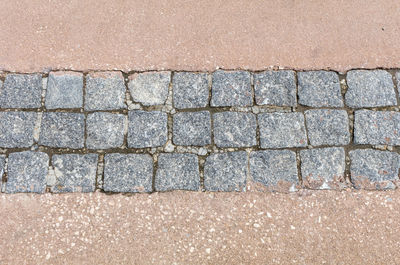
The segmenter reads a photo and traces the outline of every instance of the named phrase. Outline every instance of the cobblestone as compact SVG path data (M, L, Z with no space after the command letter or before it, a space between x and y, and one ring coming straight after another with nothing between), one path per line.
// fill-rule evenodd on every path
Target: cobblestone
M83 104L83 74L74 72L51 72L48 77L47 90L46 89L45 107L48 109L77 108L81 108Z
M174 106L179 109L195 108L199 108L206 107L208 104L209 97L208 78L206 73L179 72L174 74L173 79L173 98Z
M5 171L5 159L6 159L5 155L0 155L0 178L1 180Z
M173 116L173 140L174 144L179 145L185 145L202 146L211 144L211 114L207 111L203 111L199 112L186 112L178 113Z
M37 108L41 107L42 83L42 76L38 74L7 74L1 90L0 88L0 108Z
M140 73L134 74L129 77L129 82L128 86L132 97L135 102L139 102L146 106L155 105L159 105L164 104L167 98L168 94L168 90L171 79L171 72L148 72L144 73Z
M34 141L34 130L37 114L33 112L22 112L24 111L16 112L13 111L9 112L0 112L0 147L9 148L19 148L28 147L32 145Z

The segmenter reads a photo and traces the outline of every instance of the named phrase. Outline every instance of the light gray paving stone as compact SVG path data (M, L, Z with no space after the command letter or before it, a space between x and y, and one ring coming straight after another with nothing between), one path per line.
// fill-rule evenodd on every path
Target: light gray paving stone
M207 107L209 98L208 79L206 73L179 72L178 72L173 75L172 88L173 86L173 102L175 107L179 109L196 108Z
M246 180L248 173L248 162L247 153L244 151L236 151L238 152L216 153L212 154L207 157L205 162L204 169L204 186L206 190L211 191L245 191L246 185Z
M349 144L350 140L349 123L347 112L344 110L320 109L315 109L313 110L307 110L305 113L306 121L308 132L309 139L312 146L330 145L335 146L341 145L345 145Z
M45 106L47 109L70 108L81 108L83 104L83 76L81 73L73 72L51 72L48 77L48 82L47 86L45 102Z
M101 110L114 110L127 108L125 101L125 97L126 89L124 79L120 72L97 72L88 74L86 78L85 101L85 105L84 107L86 111Z
M256 104L260 105L283 106L296 106L297 97L296 96L296 89L295 72L290 70L284 70L280 71L267 71L260 73L254 73L254 82L255 96Z
M260 144L261 148L278 148L301 147L307 146L307 136L305 128L304 115L301 113L280 113L276 112L274 113L263 113L258 115L258 121L260 133Z
M396 72L395 76L397 81L397 92L400 93L400 72Z
M0 178L1 180L5 171L5 159L6 159L5 155L0 155Z
M199 112L184 112L178 113L173 116L173 140L174 144L187 146L188 145L198 146L202 146L211 144L211 114L207 111L201 111Z
M95 191L98 156L97 154L87 154L83 155L77 154L66 154L58 155L56 154L52 156L52 164L54 168L55 176L55 182L51 187L51 191L56 193L71 192L91 192Z
M5 79L2 89L0 91L0 108L40 108L41 106L42 82L42 76L38 74L8 74Z
M344 107L341 91L340 83L338 74L334 72L330 71L307 71L305 72L297 72L298 82L298 87L299 103L306 106L317 107Z
M52 112L43 113L39 140L39 144L45 146L63 148L79 149L84 147L84 133L85 127L84 114L78 113Z
M153 160L151 156L147 154L120 154L114 153L114 154L105 154L104 180L103 189L107 192L152 192L153 165Z
M347 73L347 80L348 90L345 96L346 104L350 107L356 108L367 107L372 107L391 106L397 104L396 96L393 82L391 74L383 70L354 70Z
M253 97L251 89L251 82L250 73L245 71L227 71L217 70L212 75L212 89L211 106L249 106L253 105Z
M164 153L159 155L158 160L158 167L155 178L155 187L156 191L181 190L191 190L195 191L199 190L200 184L199 165L197 155L192 154Z
M32 145L34 141L34 130L35 124L38 114L34 112L22 112L11 111L9 112L0 112L0 147L7 148L19 148L28 147Z
M16 193L25 192L40 193L44 193L46 188L46 177L48 173L49 159L48 154L41 152L26 151L22 152L18 152L9 154L8 158L7 177L7 181L5 185L5 193Z

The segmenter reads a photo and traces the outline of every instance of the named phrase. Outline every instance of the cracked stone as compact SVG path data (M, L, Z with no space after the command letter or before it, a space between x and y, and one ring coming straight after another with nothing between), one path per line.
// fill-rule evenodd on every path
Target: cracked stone
M208 81L207 74L205 73L178 72L174 74L172 83L173 89L173 98L174 106L179 109L193 108L197 108L206 107L208 104L209 96Z
M211 114L207 111L201 111L199 112L184 112L178 113L173 116L173 141L175 145L185 145L202 146L211 144Z
M0 91L0 108L41 108L42 82L42 76L38 74L8 74L4 80L3 87Z
M33 112L17 112L12 111L8 112L0 112L0 147L9 148L21 148L28 147L33 145L34 139L34 130L35 124L37 117L37 113Z
M48 77L47 89L46 91L45 106L47 109L70 108L81 108L83 104L83 76L81 73L73 72L51 72Z
M168 90L171 79L171 72L147 72L145 73L137 73L129 76L129 82L128 87L131 95L134 101L141 103L146 106L155 105L160 105L164 104L167 98L168 94Z

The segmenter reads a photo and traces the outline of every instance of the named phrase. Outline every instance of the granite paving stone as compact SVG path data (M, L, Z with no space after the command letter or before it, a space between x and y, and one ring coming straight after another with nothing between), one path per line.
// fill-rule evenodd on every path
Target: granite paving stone
M81 108L83 104L83 74L76 72L51 72L48 77L47 87L45 101L45 106L47 109L70 108Z
M39 74L7 74L2 89L0 89L0 108L41 108L42 83L42 76Z
M6 159L5 155L0 155L0 176L1 180L5 171L5 159Z
M208 80L208 74L204 73L182 72L174 73L172 81L173 93L173 102L175 107L179 109L196 108L200 108L208 106L209 95Z
M34 141L34 130L35 124L38 114L34 112L14 111L8 112L0 112L0 147L7 148L21 148L28 147L32 145Z
M400 72L396 72L395 77L396 77L397 85L397 92L400 93Z
M202 146L211 144L211 114L207 111L202 111L198 112L184 112L178 113L173 116L173 140L174 144L179 145L185 145Z

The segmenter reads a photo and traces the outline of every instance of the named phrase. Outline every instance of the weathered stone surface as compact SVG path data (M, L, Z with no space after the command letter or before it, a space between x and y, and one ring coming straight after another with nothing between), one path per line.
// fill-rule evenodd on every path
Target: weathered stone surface
M178 113L173 116L173 140L174 144L179 145L185 145L202 146L206 145L211 144L211 117L209 111L201 111L199 112L184 112Z
M290 70L285 70L281 71L267 71L260 73L254 73L254 82L255 96L256 104L261 105L284 106L296 106L296 89L295 72Z
M53 155L52 160L52 164L54 168L54 172L55 176L54 183L48 183L49 186L51 186L51 191L56 193L67 192L91 192L95 191L98 156L97 154L87 154L83 155L77 154L63 154L61 155Z
M347 73L347 80L348 90L345 96L346 104L350 107L358 108L365 107L370 107L389 106L396 105L397 103L392 76L387 71L381 70L354 70Z
M277 112L273 113L263 113L258 115L258 121L260 133L260 144L261 148L278 148L299 147L303 147L307 145L307 137L305 127L304 117L302 113L280 113Z
M245 191L246 181L248 173L248 162L247 153L244 151L240 151L236 152L232 152L213 154L207 157L204 167L204 185L206 190L211 191Z
M382 151L370 149L358 149L349 152L351 161L350 172L351 170L351 179L356 188L369 189L393 189L399 186L399 169L400 165L399 160L399 155L394 152Z
M251 87L250 73L245 71L226 71L218 70L213 73L212 78L212 89L211 106L251 106L253 103L253 98L252 94Z
M307 110L305 113L306 121L310 143L314 146L327 145L337 146L340 145L345 145L349 144L350 140L349 123L347 112L344 110L318 109L313 110Z
M115 148L123 146L125 128L127 121L126 116L122 114L117 114L102 112L95 112L97 113L88 114L86 122L87 132L86 147L90 149L100 149Z
M330 71L307 71L305 72L298 72L297 76L298 78L298 85L299 103L306 106L317 107L344 107L341 91L340 83L338 74L334 72Z
M84 147L84 132L85 128L84 119L84 114L76 113L54 112L47 112L43 114L40 133L39 144L45 146L63 148L69 148L76 149Z
M12 111L10 112L0 112L0 147L9 148L20 148L32 146L34 137L33 138L35 124L38 114L34 112L16 112Z
M45 106L47 109L70 108L81 108L83 104L83 76L81 73L73 72L51 72L48 77L47 89L46 91Z
M5 171L5 155L0 155L0 178L1 180Z
M46 188L46 177L48 173L49 159L48 154L41 152L24 151L24 152L11 153L8 157L7 180L5 185L5 189L6 193L30 192L37 193L44 193Z
M38 74L8 74L5 79L2 89L0 91L0 108L37 108L41 107L42 81L42 76Z
M206 73L179 72L174 74L172 83L173 91L173 98L174 106L179 109L193 108L197 108L206 107L208 104L209 96L208 79Z
M400 72L396 72L395 76L397 81L397 90L399 94L400 92Z
M341 189L345 187L345 152L343 148L337 147L330 147L332 148L327 148L303 150L300 151L301 169L303 183L307 188L316 189Z
M127 108L125 101L125 97L126 89L123 76L120 72L97 72L88 74L86 78L85 103L85 110L89 111L96 110L109 110L122 109Z
M152 192L153 163L153 160L151 156L147 154L120 154L114 153L114 154L105 154L104 180L103 189L107 192Z
M181 190L192 190L196 191L199 190L200 183L199 166L197 155L191 154L165 153L159 155L158 160L158 167L155 178L155 187L156 191Z
M168 90L171 79L171 72L148 72L144 73L138 73L134 74L129 77L129 82L128 86L133 100L147 106L152 105L159 105L164 104L167 98L168 94Z
M154 147L161 146L165 144L167 140L167 114L163 112L157 111L129 111L128 116L128 147L133 148L137 148Z

